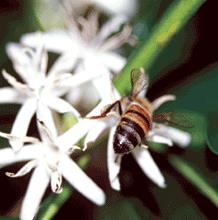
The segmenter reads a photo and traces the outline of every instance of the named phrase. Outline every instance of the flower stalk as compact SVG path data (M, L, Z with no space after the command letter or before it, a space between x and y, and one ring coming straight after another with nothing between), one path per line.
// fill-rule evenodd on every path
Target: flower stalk
M160 53L166 46L171 39L187 22L195 13L204 2L204 0L193 0L187 1L182 0L178 1L174 1L172 4L163 16L158 24L154 28L148 39L141 44L135 54L131 57L129 61L120 74L116 77L115 82L114 80L115 85L122 95L128 90L130 90L129 73L133 68L139 68L144 67L145 70L148 71ZM152 76L149 77L152 79Z

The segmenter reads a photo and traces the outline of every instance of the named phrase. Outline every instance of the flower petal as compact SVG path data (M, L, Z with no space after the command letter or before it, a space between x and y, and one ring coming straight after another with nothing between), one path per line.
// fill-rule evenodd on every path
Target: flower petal
M27 220L34 219L35 216L39 208L40 203L47 187L49 183L49 178L47 173L46 172L46 171L42 165L39 165L34 171L31 178L23 201L22 204L21 210L20 217L21 220Z
M39 141L37 138L25 136L23 137L18 137L11 134L6 133L2 132L0 132L0 137L7 138L5 139L19 141L26 143L26 142L33 143L38 143Z
M80 113L71 105L66 101L60 98L53 96L47 96L45 100L44 100L50 108L60 113L64 113L71 112L74 116L78 118L79 116L80 118Z
M112 17L112 19L108 20L102 27L98 33L96 37L95 42L95 43L99 44L98 43L102 44L102 42L106 40L112 33L118 32L122 24L124 24L127 20L126 16L121 15L117 15L117 16Z
M56 171L55 171L51 173L51 188L53 192L58 194L62 192L63 190L61 186L62 184L62 176L60 172Z
M16 177L20 177L25 175L31 171L32 169L36 167L37 163L37 161L36 160L32 160L27 163L17 172L16 173L6 172L6 175L9 177L15 178Z
M12 127L11 134L11 135L19 137L27 136L26 135L31 119L36 111L36 100L34 99L27 99L26 101L20 109L16 117ZM23 142L16 140L11 140L10 143L13 149L16 151L20 150L23 145Z
M90 130L86 137L84 141L84 145L83 150L84 151L88 148L88 144L95 142L96 140L100 135L107 127L108 125L102 121L98 121L94 123L93 124L92 129L90 129Z
M113 87L110 75L110 72L105 69L106 68L101 68L102 70L102 76L98 78L93 80L93 84L98 92L101 99L108 103L111 103L114 98L115 94L113 92Z
M41 121L37 120L38 129L39 129L41 136L43 136L42 140L49 145L52 145L53 143L54 138L51 133L50 131L46 126L43 121Z
M153 111L157 110L160 106L166 102L170 101L174 101L176 98L176 96L172 95L166 95L162 96L156 99L152 102L152 107Z
M14 163L22 161L30 160L35 159L41 156L42 150L41 145L36 144L34 144L29 145L25 145L20 151L16 153L10 148L1 149L0 152L0 167L3 167L8 165Z
M68 182L73 186L82 194L93 202L98 205L103 205L105 202L105 195L103 191L83 172L76 163L72 161L69 157L66 156L61 160L60 165L60 169L63 175Z
M158 135L155 135L153 134L149 136L149 133L146 139L149 141L152 141L158 143L165 144L171 146L173 146L173 141L172 143L171 139Z
M135 159L141 168L144 173L155 183L160 187L162 188L166 187L164 178L160 171L155 162L147 149L143 147L136 147L132 152Z
M156 134L162 136L171 140L175 143L181 147L187 147L191 141L191 135L188 133L184 131L168 126L161 124L154 124L156 125L152 131Z
M61 53L68 52L69 50L69 48L76 48L77 46L77 42L74 42L71 37L70 33L66 32L68 31L57 29L56 29L43 33L39 32L31 33L26 34L22 36L21 41L24 45L28 45L28 46L36 48L40 46L40 45L44 45L45 48L49 51L57 53Z
M65 72L69 72L73 70L73 69L76 64L77 58L78 60L78 55L77 51L74 50L72 53L72 51L62 54L56 61L50 69L49 72L48 77Z
M23 102L24 96L23 98L21 94L20 94L14 89L10 87L5 87L0 89L0 103L13 103L17 104L15 103L21 104Z
M106 66L106 67L116 73L120 72L122 68L123 68L126 63L126 59L117 53L111 52L106 51L108 52L103 52L98 54L97 53L99 62Z
M135 12L137 8L137 1L135 0L113 0L109 1L95 0L91 0L92 3L96 4L96 6L104 10L109 13L116 14L120 15L121 14L129 16L132 16Z
M14 43L9 43L8 45L7 43L6 50L8 56L9 56L13 63L13 66L16 71L26 83L27 82L29 81L29 78L32 78L32 74L33 75L31 70L32 66L32 62L34 55L34 51L30 48L20 44Z
M21 83L18 81L17 80L17 79L8 73L4 70L2 72L3 76L8 83L16 89L21 92L26 93L31 92L29 88L26 84Z
M49 130L50 134L50 138L52 138L54 140L57 136L57 132L54 120L52 114L51 110L45 104L40 101L39 103L38 101L37 114L37 120L44 123L45 127ZM45 132L39 128L39 132L41 136L42 139L46 141L48 140L46 136L47 134L43 133Z
M85 136L85 134L89 131L91 123L91 121L89 120L83 119L81 120L71 128L57 138L56 143L59 146L66 152L69 152L69 148L70 150L74 144L75 145L81 138Z
M109 179L111 186L113 189L119 191L120 189L120 184L118 175L119 175L121 163L121 156L120 158L116 158L119 156L115 154L113 147L113 138L115 133L116 127L112 127L110 132L108 141L107 156L107 163L108 167Z

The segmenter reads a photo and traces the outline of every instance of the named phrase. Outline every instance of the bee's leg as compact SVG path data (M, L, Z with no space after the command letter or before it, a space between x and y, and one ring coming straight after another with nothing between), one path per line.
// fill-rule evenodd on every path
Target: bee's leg
M113 110L117 111L117 108L116 108L118 105L118 112L121 116L122 114L122 109L120 100L115 101L113 104L111 104L104 109L103 110L101 114L96 116L86 117L89 119L98 119L106 117L108 113L112 111Z
M118 163L120 164L122 157L122 155L116 155L115 160L115 161L113 162Z
M148 149L148 146L143 144L141 144L142 149L143 148Z

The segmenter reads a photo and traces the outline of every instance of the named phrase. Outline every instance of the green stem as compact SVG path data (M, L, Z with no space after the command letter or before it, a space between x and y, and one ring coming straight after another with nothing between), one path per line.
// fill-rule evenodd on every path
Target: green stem
M66 184L63 186L63 190L62 193L58 194L52 194L44 201L40 212L39 210L38 218L36 219L47 220L53 219L53 218L57 213L64 203L69 199L73 192L72 186ZM79 161L78 163L81 168L85 169L87 166L90 159L91 158L87 155L84 155Z
M170 156L169 159L170 164L180 173L190 182L205 196L217 207L218 207L218 193L205 179L202 174L200 174L198 170L195 170L192 166L182 159L176 156Z
M154 28L148 39L143 42L139 47L135 54L131 57L129 61L122 71L117 77L114 82L119 91L123 94L130 88L130 82L129 77L130 71L134 68L139 68L144 67L147 72L162 50L176 33L181 29L194 14L202 4L203 4L204 0L176 0L172 4L163 16L158 24Z

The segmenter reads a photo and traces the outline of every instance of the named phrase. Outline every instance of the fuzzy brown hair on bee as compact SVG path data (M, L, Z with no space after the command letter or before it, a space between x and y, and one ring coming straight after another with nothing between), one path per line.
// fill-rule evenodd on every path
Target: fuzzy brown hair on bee
M132 91L130 96L124 97L108 106L104 109L100 116L95 116L89 118L94 119L106 117L109 112L114 111L118 112L120 114L121 118L116 129L113 142L113 146L115 153L120 154L125 154L130 152L137 146L141 145L142 141L147 133L152 127L152 108L150 103L147 99L143 97L148 86L148 79L145 74L143 69L137 70L133 69L131 73L131 77Z
M98 119L106 117L110 112L117 112L120 116L120 120L116 128L113 140L113 146L115 153L119 155L126 154L132 151L136 146L145 147L142 142L148 134L148 132L152 129L154 121L165 123L170 123L174 125L185 127L192 127L188 121L184 120L183 116L177 113L173 112L165 112L153 115L153 111L155 110L166 101L170 101L175 100L175 96L171 95L165 95L155 99L152 103L144 97L148 86L148 76L145 74L143 69L132 69L131 76L131 80L132 90L130 96L126 96L120 99L109 105L105 106L100 115L88 117L90 119Z

